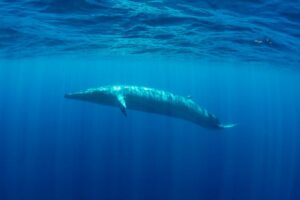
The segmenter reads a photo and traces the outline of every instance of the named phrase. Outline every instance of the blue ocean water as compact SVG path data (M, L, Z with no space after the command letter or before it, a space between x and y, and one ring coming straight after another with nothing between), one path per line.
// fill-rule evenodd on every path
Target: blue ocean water
M0 22L0 49L1 57L11 57L15 58L35 55L64 54L68 52L98 50L109 51L113 53L148 54L156 53L165 55L174 54L194 56L201 59L209 57L213 60L229 58L245 61L264 61L297 67L299 62L300 49L299 34L300 26L299 19L300 8L298 0L272 0L268 1L258 0L234 1L206 0L202 1L184 0L171 1L167 0L140 1L134 0L49 0L44 1L32 0L13 1L4 0L0 2L1 17Z
M0 6L0 200L78 199L131 200L165 199L184 200L265 200L300 199L300 123L300 86L299 59L300 1L271 1L251 0L234 2L230 1L170 1L166 0L138 1L75 0L19 1L2 0ZM64 93L110 84L142 85L169 91L184 96L190 96L198 103L216 115L223 122L237 123L236 127L224 131L209 130L185 121L158 115L128 110L128 116L124 117L119 109L64 99Z

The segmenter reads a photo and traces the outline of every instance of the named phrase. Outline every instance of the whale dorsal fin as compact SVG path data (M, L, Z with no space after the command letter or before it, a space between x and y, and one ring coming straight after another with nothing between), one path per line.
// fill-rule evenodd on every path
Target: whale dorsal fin
M122 94L118 94L117 97L119 104L121 112L125 115L123 116L127 116L126 108L127 108L125 99L123 95Z

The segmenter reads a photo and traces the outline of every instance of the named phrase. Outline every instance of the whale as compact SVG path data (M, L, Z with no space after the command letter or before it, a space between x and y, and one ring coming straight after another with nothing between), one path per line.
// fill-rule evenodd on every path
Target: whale
M234 127L236 124L229 123L227 124L220 123L216 116L210 113L204 108L199 105L189 96L185 97L186 96L177 95L167 91L147 87L130 85L109 85L100 87L87 89L72 93L65 93L64 98L89 102L103 105L116 107L120 109L124 116L127 116L127 110L133 110L163 115L188 121L205 128L212 129L225 129Z

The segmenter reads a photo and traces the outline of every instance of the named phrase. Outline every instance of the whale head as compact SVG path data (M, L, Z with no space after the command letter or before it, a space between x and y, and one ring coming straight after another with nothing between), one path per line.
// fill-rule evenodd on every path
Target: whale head
M91 102L100 104L113 105L117 103L116 95L109 90L109 89L102 87L100 88L95 88L81 91L73 93L68 93L64 95L65 98L78 100L83 101Z

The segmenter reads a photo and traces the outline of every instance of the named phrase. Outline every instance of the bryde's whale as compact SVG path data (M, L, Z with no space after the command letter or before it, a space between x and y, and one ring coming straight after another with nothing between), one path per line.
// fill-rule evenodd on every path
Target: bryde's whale
M231 128L236 124L221 124L218 119L196 103L189 97L185 97L173 94L173 93L146 87L121 85L115 85L113 86L106 86L97 88L93 88L73 93L65 94L65 98L74 99L112 106L119 107L122 113L127 117L127 109L129 109L158 114L174 117L189 121L206 128L217 129Z

